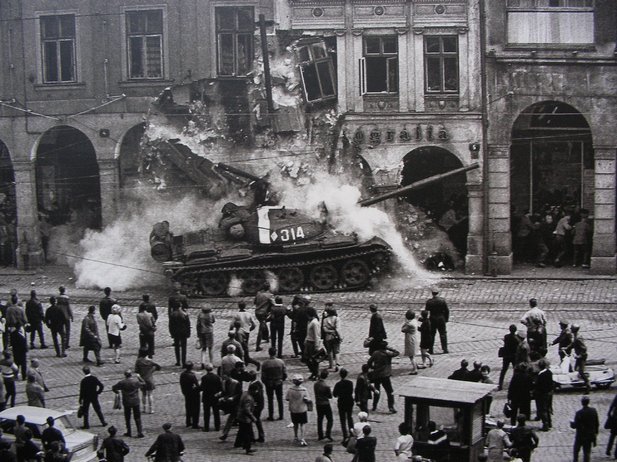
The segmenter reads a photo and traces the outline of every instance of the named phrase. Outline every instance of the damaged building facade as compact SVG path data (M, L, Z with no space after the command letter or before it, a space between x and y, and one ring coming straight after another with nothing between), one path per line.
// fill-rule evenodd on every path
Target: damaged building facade
M569 169L568 179L579 175L578 205L590 209L595 223L592 272L615 274L615 135L611 133L610 89L615 87L615 12L608 0L527 0L500 2L473 0L209 0L84 2L75 0L22 2L6 0L0 8L0 33L4 44L0 74L0 189L8 241L2 247L16 251L2 260L21 267L41 264L47 227L69 223L97 229L114 221L128 192L138 184L144 172L143 150L163 158L158 168L173 171L176 179L204 187L204 194L217 198L220 178L211 173L210 164L222 161L259 176L267 163L297 179L320 163L333 173L350 172L366 194L385 192L414 181L477 163L481 167L411 194L406 200L446 230L463 255L466 273L510 273L513 265L511 205L524 209L538 196L532 185L544 184L519 165L547 161L546 130L568 139L549 149L564 149L581 160ZM564 38L550 31L538 38L521 29L528 19L540 21L543 14L571 16L563 21L584 18L592 36ZM195 144L154 140L153 121L170 126ZM158 188L173 180L162 170L154 182ZM548 112L568 115L534 125ZM553 153L551 166L564 165L564 159ZM562 184L566 179L553 175L552 184ZM571 116L570 106L582 114L582 119Z

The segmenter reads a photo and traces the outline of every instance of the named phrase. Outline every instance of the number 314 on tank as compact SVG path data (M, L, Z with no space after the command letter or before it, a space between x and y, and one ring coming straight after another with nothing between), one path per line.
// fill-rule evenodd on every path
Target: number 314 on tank
M301 225L296 227L291 227L279 229L278 231L273 231L270 236L273 243L277 241L286 242L299 240L305 238L305 234Z

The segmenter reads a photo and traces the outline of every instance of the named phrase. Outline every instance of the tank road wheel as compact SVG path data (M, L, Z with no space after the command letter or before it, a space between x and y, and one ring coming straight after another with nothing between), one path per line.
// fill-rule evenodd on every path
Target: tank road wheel
M301 269L293 267L289 268L284 268L278 271L277 274L279 283L279 287L280 291L285 292L295 292L301 289L303 285L304 281L304 275Z
M199 286L205 295L214 296L221 295L226 293L228 287L229 281L228 275L222 272L209 272L211 273L206 273L200 276L199 281Z
M241 281L241 287L244 293L248 295L253 295L257 293L263 286L266 281L266 279L262 271L254 270L245 270L238 273L238 276Z
M318 265L312 268L310 272L309 277L311 283L316 289L321 290L329 290L333 288L338 280L338 275L336 270L334 266L326 264L322 265Z
M358 287L365 286L368 282L370 278L370 273L368 265L363 261L359 259L351 259L343 264L341 268L341 280L350 287Z

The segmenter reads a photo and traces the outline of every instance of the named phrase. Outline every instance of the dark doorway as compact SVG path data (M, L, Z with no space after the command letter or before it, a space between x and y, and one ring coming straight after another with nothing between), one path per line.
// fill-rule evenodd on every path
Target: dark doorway
M16 211L15 182L14 172L10 156L8 149L4 143L0 140L0 264L3 266L13 266L16 264L15 257L15 250L17 242L16 229L17 220Z
M143 155L141 143L145 130L145 124L140 124L129 129L122 139L119 155L120 177L120 187L127 189L133 188L138 185L142 172Z
M586 215L593 215L594 201L594 161L591 132L585 117L573 107L563 102L547 101L528 106L519 116L513 126L510 162L511 218L512 239L515 262L535 262L541 265L558 259L558 266L572 257L572 241L573 229L566 230L566 243L556 242L554 232L562 218L569 228L581 221L581 211ZM564 248L566 253L559 257ZM589 231L589 248L591 236Z
M437 224L447 233L450 239L459 252L464 255L467 249L468 219L468 200L466 184L466 174L462 173L426 186L409 194L406 198L408 202L424 211ZM401 186L405 186L428 177L448 172L463 166L459 159L446 149L431 146L418 148L412 151L404 157Z
M67 224L80 228L101 229L101 207L99 171L94 148L89 139L80 131L68 126L59 126L48 131L42 136L37 150L36 167L37 197L40 210L46 213L52 226Z

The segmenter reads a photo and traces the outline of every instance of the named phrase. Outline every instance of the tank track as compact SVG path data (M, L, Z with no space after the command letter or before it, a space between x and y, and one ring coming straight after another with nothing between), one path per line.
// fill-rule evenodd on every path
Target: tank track
M391 253L389 249L377 244L373 244L367 247L347 253L342 253L338 255L309 257L305 258L291 258L287 261L279 261L274 263L251 264L245 261L219 262L213 262L211 266L192 270L185 266L181 270L179 275L171 274L171 280L183 284L188 296L194 298L207 298L224 296L225 294L212 295L203 293L199 286L199 279L202 275L210 273L223 273L229 277L234 273L245 271L274 271L286 268L297 268L306 273L313 268L319 265L343 265L347 262L357 259L362 260L368 267L370 274L365 283L351 287L342 283L337 283L334 287L323 290L312 285L309 277L305 277L301 289L288 291L279 287L278 293L319 292L333 292L362 289L370 284L371 278L386 270ZM375 256L381 256L382 262L381 267L372 263ZM244 291L242 295L252 295L255 291Z

